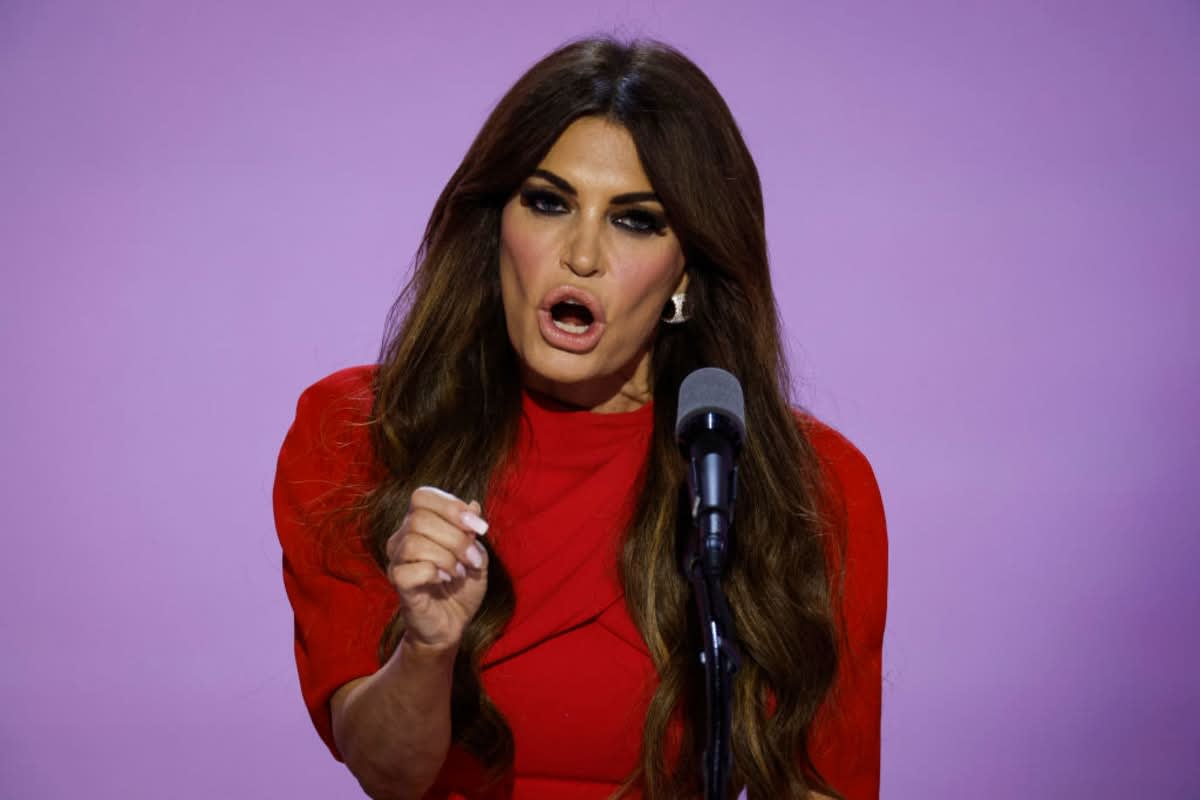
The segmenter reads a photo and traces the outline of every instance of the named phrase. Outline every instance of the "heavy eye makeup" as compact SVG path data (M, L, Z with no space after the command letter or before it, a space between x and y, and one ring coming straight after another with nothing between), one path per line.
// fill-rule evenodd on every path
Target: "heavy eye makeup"
M629 208L614 214L613 219L615 223L634 233L664 235L666 231L667 225L665 218L658 214L643 208Z
M555 192L539 188L527 187L520 190L520 204L537 214L552 215L565 213L569 210L564 199Z
M629 207L615 211L609 216L613 224L633 234L648 235L652 234L664 235L668 226L664 216L644 208L636 207ZM564 214L570 210L567 201L559 194L549 189L537 187L523 187L519 193L520 204L538 215L553 216Z

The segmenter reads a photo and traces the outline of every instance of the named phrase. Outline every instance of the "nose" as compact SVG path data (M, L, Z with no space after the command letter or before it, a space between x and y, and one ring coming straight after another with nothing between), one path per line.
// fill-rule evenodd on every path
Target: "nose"
M582 277L586 277L596 274L600 269L600 247L598 226L588 220L580 220L574 225L565 249L563 261L564 265L576 275Z

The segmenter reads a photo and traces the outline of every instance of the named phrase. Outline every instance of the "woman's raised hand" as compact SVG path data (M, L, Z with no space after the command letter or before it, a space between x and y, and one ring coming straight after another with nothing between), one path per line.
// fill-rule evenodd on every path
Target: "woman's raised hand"
M406 640L409 644L439 649L452 649L458 646L464 628L478 610L486 590L488 555L476 538L486 532L488 525L480 516L481 507L475 500L468 503L438 488L423 486L413 491L408 511L399 528L388 540L386 550L389 560L387 572L400 597Z

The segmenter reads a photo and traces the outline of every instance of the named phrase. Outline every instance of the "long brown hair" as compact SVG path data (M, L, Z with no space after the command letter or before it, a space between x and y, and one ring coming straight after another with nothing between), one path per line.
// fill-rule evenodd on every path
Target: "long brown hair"
M702 71L679 52L661 43L587 39L562 47L532 67L498 103L434 206L416 259L413 277L391 312L376 381L371 436L385 476L366 501L366 536L379 563L386 563L383 545L398 525L414 487L432 483L463 497L483 497L514 442L520 410L520 368L507 337L499 287L498 254L501 209L569 124L580 117L598 115L626 127L685 252L691 320L684 326L663 326L653 345L654 432L639 497L623 541L621 572L628 609L648 645L660 680L645 718L640 768L629 778L653 800L698 795L703 677L696 665L698 640L677 549L688 523L678 504L685 471L673 437L677 385L692 369L719 366L740 377L750 427L741 459L736 543L724 583L744 660L734 688L733 781L756 797L804 797L809 788L831 792L807 756L809 728L836 675L837 656L828 555L832 527L823 522L820 473L814 454L787 402L789 386L767 260L761 187L755 165L727 105ZM480 687L481 654L499 636L514 607L514 588L494 551L489 583L481 611L466 629L456 662L452 698L453 737L499 775L512 766L512 732ZM398 620L381 637L381 656L386 657L402 634ZM682 741L668 743L668 727L674 716L684 721Z

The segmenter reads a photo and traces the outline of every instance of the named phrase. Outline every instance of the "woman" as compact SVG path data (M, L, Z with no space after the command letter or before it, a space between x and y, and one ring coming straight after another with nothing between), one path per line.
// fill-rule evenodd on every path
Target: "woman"
M734 689L733 779L756 798L877 795L879 686L886 560L882 510L869 466L848 441L790 406L766 254L761 189L753 162L724 101L696 65L663 44L586 40L562 48L535 65L500 101L433 208L410 285L396 307L378 367L345 369L307 389L280 456L275 498L302 688L318 731L371 795L380 797L601 798L616 794L675 799L699 794L704 706L697 633L677 551L689 525L679 503L685 468L673 438L676 394L681 378L700 366L719 366L740 377L749 429L740 462L738 516L726 587L744 662Z

